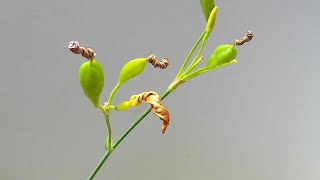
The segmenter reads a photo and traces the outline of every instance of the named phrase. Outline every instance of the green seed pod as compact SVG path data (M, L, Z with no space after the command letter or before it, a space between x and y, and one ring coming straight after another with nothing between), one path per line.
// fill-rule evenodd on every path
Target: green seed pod
M237 54L237 49L233 46L235 45L223 44L217 47L214 52L209 58L207 62L206 67L207 69L211 69L229 63L236 58Z
M215 6L214 0L200 0L200 5L201 3L202 8L206 21L208 21L210 14L212 10Z
M80 66L79 71L79 75L80 83L84 93L87 97L92 103L95 108L99 107L99 98L104 86L104 80L103 69L99 62L95 60L90 60L86 62L85 62Z
M125 64L120 72L118 82L120 84L122 84L138 75L144 70L145 66L145 65L148 60L147 58L138 58L133 60L132 60Z

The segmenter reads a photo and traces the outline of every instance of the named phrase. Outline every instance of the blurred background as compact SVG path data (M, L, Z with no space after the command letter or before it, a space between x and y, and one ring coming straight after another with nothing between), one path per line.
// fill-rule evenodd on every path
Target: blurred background
M223 43L232 43L235 38L240 38L251 28L254 33L254 40L238 48L238 63L203 75L183 85L162 102L170 111L171 123L165 134L161 133L161 121L150 113L118 147L95 178L115 180L130 179L148 180L177 179L192 180L196 179L241 180L320 180L320 112L319 58L317 54L320 28L318 19L320 13L317 9L320 2L315 0L303 1L288 0L278 1L274 0L264 1L245 0L241 1L215 1L219 8L215 28L202 54L207 59L216 46ZM119 71L128 60L140 57L146 57L153 53L160 59L165 56L170 58L170 66L167 70L154 69L149 63L141 76L125 84L114 99L114 105L126 100L132 95L151 89L162 94L174 78L190 48L204 29L205 23L199 1L146 0L132 1L43 1L39 0L21 1L4 1L0 6L0 49L1 55L0 80L0 179L46 180L86 179L105 152L104 147L107 132L102 114L92 106L83 94L78 81L78 68L85 59L70 52L67 47L70 40L78 40L82 46L93 48L105 70L105 87L101 97L103 104L116 83ZM145 104L122 113L115 112L110 116L115 141L135 119L150 106Z

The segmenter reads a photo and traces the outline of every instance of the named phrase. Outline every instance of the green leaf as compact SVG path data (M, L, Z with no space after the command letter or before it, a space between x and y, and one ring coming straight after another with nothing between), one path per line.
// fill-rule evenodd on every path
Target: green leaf
M200 1L202 8L206 21L208 21L210 14L212 10L215 6L214 0L200 0Z

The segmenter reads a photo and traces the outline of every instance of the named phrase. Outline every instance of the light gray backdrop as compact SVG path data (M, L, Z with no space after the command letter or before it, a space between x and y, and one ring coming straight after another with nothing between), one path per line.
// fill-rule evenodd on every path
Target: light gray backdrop
M161 121L151 114L123 141L98 174L96 179L183 180L320 180L320 139L319 32L319 1L276 0L262 1L251 0L235 1L216 0L219 7L216 27L202 55L208 57L218 44L231 42L236 38L240 38L249 28L255 32L254 41L238 49L238 64L206 74L182 86L164 101L171 114L171 123L165 135L161 135ZM67 46L69 40L79 40L83 46L92 47L105 70L105 88L101 97L105 101L116 82L119 71L124 63L131 59L155 53L158 58L168 56L171 60L168 70L153 69L149 64L142 75L123 86L114 99L115 104L127 99L133 94L148 90L155 90L161 94L172 81L189 49L202 31L205 23L198 0L190 1L181 0L93 1L67 1L59 0L51 1L35 0L25 1L3 0L0 7L0 50L1 54L0 77L0 179L47 180L86 179L104 152L104 142L107 134L102 114L91 106L81 91L78 79L78 68L84 59L69 52ZM144 105L123 113L113 113L111 121L115 140L149 105Z

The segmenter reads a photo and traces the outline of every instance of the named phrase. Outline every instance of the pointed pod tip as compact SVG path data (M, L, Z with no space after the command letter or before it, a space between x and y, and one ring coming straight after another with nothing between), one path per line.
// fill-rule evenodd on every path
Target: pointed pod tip
M237 60L235 59L230 62L232 63L237 63Z
M206 26L205 31L211 33L215 25L216 18L217 12L218 7L216 5L212 10L208 19Z

